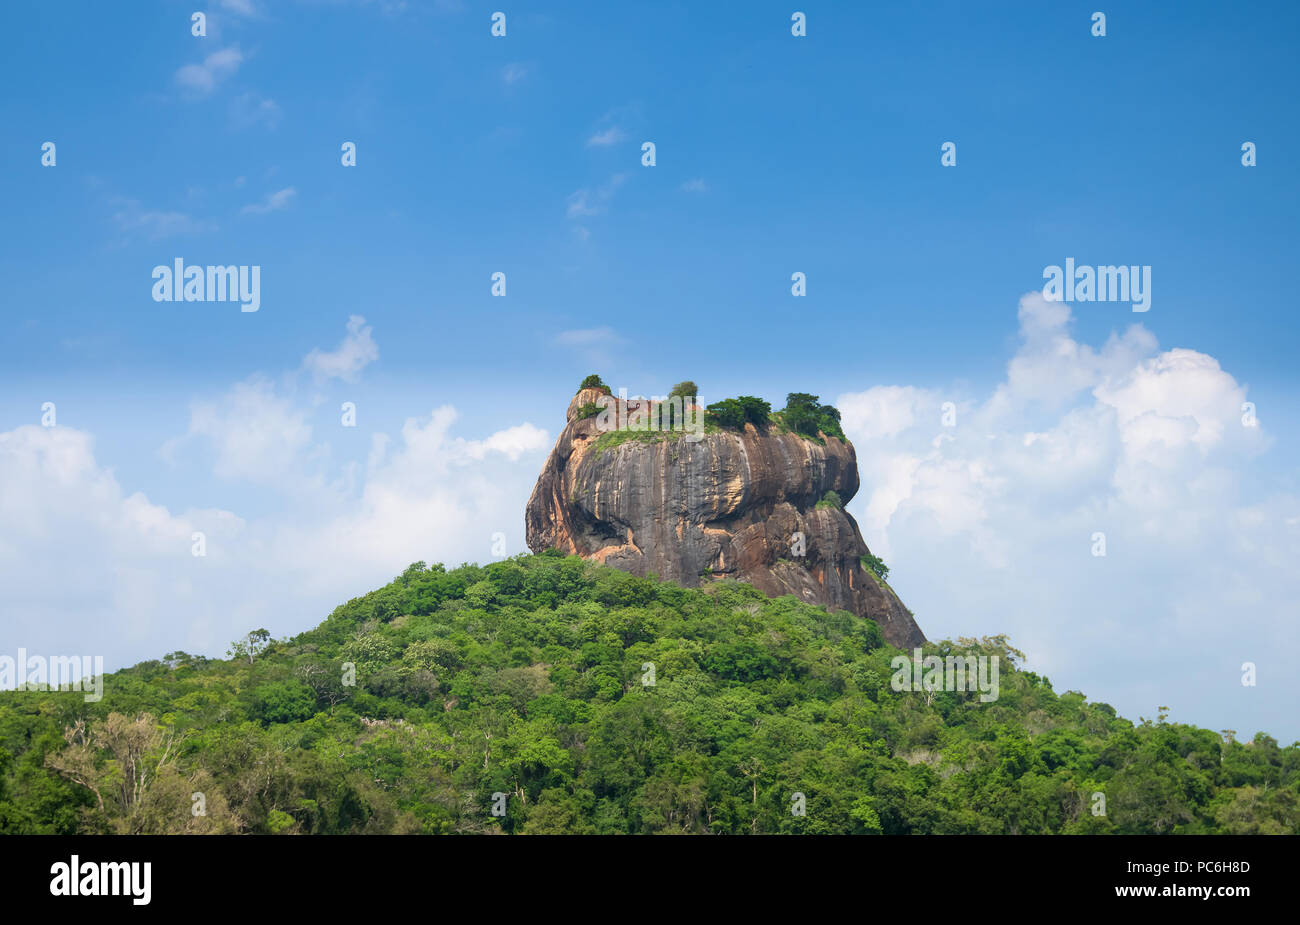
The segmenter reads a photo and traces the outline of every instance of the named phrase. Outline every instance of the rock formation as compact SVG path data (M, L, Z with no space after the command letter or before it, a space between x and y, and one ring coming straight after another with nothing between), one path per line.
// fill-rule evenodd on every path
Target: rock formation
M911 614L890 588L860 563L869 551L853 518L839 507L817 504L831 490L846 504L860 488L855 449L850 443L824 434L824 444L772 425L708 433L693 442L686 433L650 434L613 445L597 445L602 435L597 416L582 416L607 393L583 388L570 402L566 423L530 497L526 512L526 541L534 553L556 547L644 577L648 572L690 587L728 576L751 584L771 597L790 594L809 602L875 619L888 642L905 649L925 641ZM799 534L804 534L804 556L795 554ZM624 408L616 402L620 424Z

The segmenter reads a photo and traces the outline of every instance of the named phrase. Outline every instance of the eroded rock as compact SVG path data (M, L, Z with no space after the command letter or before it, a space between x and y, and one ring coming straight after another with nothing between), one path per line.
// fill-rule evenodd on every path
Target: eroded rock
M809 602L875 619L889 642L905 649L925 641L912 616L891 589L859 562L869 551L853 518L841 509L816 504L831 490L846 504L859 490L859 476L853 444L828 436L823 444L773 426L705 434L696 442L679 433L654 435L653 441L634 440L599 448L598 417L577 417L584 405L597 403L603 391L585 388L570 401L567 422L539 477L526 509L526 541L534 553L556 547L644 577L648 572L689 587L727 576L749 583L770 596L790 594ZM804 556L791 552L802 533Z

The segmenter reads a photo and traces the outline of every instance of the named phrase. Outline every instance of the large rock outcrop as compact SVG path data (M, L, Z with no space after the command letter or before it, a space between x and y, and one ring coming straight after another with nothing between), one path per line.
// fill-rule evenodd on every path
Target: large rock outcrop
M581 407L597 402L604 392L585 388L570 402L566 424L539 477L526 509L526 542L534 552L556 547L644 577L649 572L691 588L724 576L747 582L770 596L792 594L805 601L875 619L889 642L903 648L921 644L925 637L897 596L859 562L868 549L853 518L840 508L816 505L832 489L846 504L859 490L859 477L853 445L830 436L821 444L773 426L705 434L695 443L680 433L597 448L601 433L595 416L579 417ZM804 536L805 556L791 554L799 532Z

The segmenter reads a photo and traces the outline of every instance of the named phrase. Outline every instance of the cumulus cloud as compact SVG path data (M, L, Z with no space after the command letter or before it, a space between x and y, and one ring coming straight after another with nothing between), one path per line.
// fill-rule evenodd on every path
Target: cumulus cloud
M581 188L570 195L566 209L567 218L574 219L598 215L606 211L617 189L625 182L627 176L624 172L614 175L604 184L596 188Z
M371 327L365 325L365 317L358 315L351 315L347 323L347 334L337 348L330 352L314 349L304 359L304 366L319 381L332 378L337 378L347 382L354 382L363 368L378 359L378 347L373 339Z
M599 214L600 209L593 203L593 198L590 189L583 188L570 195L566 209L566 215L570 218L579 218Z
M173 210L145 208L137 199L116 199L113 221L119 233L126 238L141 236L150 241L158 241L176 236L206 232L214 229L214 224L184 212Z
M202 594L195 565L203 561L191 555L193 533L200 530L214 539L239 531L239 518L222 510L193 510L175 514L149 501L142 492L125 492L110 470L96 461L91 435L71 428L23 426L0 434L0 519L6 524L0 542L0 610L5 611L5 643L48 654L98 654L121 660L153 649L162 640L181 642L195 637L183 626L213 618L216 605ZM176 633L167 632L171 620L183 625Z
M240 212L244 214L264 214L285 209L290 205L296 196L296 188L288 187L268 194L262 202L245 205Z
M189 429L183 437L170 441L164 447L164 456L175 459L177 449L186 441L201 440L209 450L214 474L221 478L245 480L256 483L276 482L292 471L300 453L310 444L311 432L307 410L297 406L289 399L277 394L273 384L266 377L256 376L235 385L217 400L197 400L191 403Z
M883 386L865 392L842 396L838 407L841 413L843 427L866 439L893 436L915 424L919 413L928 400L924 392L913 387Z
M185 65L178 70L175 75L176 83L182 88L198 95L207 95L214 91L219 84L237 71L244 58L237 45L231 46L214 52L205 57L201 63Z
M550 440L546 432L527 424L511 426L476 441L451 434L459 416L454 407L445 404L423 418L407 418L396 442L385 434L374 435L360 494L327 506L326 515L268 524L267 534L258 540L283 558L287 567L312 585L327 589L343 576L362 589L417 558L457 563L467 560L486 561L492 532L505 532L513 551L524 551L517 524L538 464L535 457L516 467L526 454L544 452ZM320 565L329 561L329 575Z
M260 625L279 635L298 632L324 618L340 602L384 583L412 561L488 561L494 532L505 533L509 552L524 551L520 513L549 440L546 432L528 423L503 423L482 437L457 435L458 413L449 405L407 420L396 437L372 432L365 460L338 460L312 429L313 401L287 385L254 375L215 398L191 403L189 427L166 451L187 467L204 466L219 480L208 494L233 481L269 487L277 503L240 513L221 507L168 508L120 482L108 461L97 458L92 434L73 428L24 426L0 434L0 600L7 644L46 654L101 654L111 669L178 648L220 656L231 639ZM202 534L202 556L195 556L196 534ZM349 337L364 330L350 323Z
M512 461L518 460L523 454L546 449L548 441L547 432L529 423L525 423L499 431L480 441L467 441L465 445L467 454L473 459L482 460L492 453L499 453Z
M626 135L620 127L616 126L610 126L602 130L597 131L590 136L586 142L587 146L604 147L612 146L625 139Z
M1113 703L1127 716L1152 715L1157 705L1170 705L1178 719L1210 726L1300 732L1280 704L1300 699L1300 685L1277 657L1300 642L1286 603L1300 594L1300 578L1281 562L1300 553L1300 500L1253 467L1271 441L1263 427L1242 424L1246 389L1211 356L1188 348L1161 350L1151 332L1137 324L1095 348L1072 337L1070 307L1032 292L1019 303L1020 346L1008 361L1005 379L984 395L910 386L880 386L837 398L846 432L857 448L864 489L849 507L860 517L868 544L891 565L891 580L931 638L1005 632L1058 684ZM1269 664L1270 690L1249 701L1240 683L1242 662ZM1106 556L1093 556L1097 534L1105 534Z
M273 99L263 97L255 92L250 91L242 94L231 101L230 108L230 115L233 126L238 129L245 129L259 124L273 130L279 123L281 116L281 109Z

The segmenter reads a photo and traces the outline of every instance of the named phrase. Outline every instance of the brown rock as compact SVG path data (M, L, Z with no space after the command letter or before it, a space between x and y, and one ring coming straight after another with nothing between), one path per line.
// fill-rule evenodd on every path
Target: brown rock
M706 434L696 443L686 433L657 434L651 443L636 439L601 449L597 417L575 418L579 408L600 398L601 390L581 390L569 404L567 423L545 465L525 510L527 544L535 552L556 547L644 577L648 572L689 587L726 576L749 583L770 596L790 594L809 602L875 619L889 643L904 649L925 642L921 630L894 592L859 563L868 550L854 519L843 510L815 505L831 489L847 504L860 487L853 445L830 436L821 444L775 426ZM805 534L805 556L797 557L790 550L798 532Z

